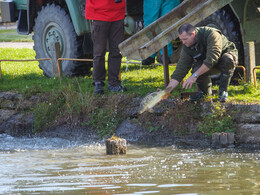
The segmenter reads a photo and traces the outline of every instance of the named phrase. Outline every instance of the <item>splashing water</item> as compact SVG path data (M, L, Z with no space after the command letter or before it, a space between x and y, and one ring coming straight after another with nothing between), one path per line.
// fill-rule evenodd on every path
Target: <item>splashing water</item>
M130 62L127 58L127 62L126 60L127 64L124 72L124 75L121 82L122 86L126 87L125 86L125 83L124 83L126 76L126 72L128 71L128 67Z

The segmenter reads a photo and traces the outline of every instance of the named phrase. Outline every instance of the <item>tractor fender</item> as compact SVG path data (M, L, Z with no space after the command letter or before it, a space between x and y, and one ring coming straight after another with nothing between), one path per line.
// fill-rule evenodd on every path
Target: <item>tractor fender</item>
M80 6L82 6L82 1L86 2L84 1L86 0L66 0L66 2L70 15L75 31L78 36L82 35L91 31L90 22L91 21L86 20L84 15L81 14ZM75 1L78 1L78 3L75 3Z

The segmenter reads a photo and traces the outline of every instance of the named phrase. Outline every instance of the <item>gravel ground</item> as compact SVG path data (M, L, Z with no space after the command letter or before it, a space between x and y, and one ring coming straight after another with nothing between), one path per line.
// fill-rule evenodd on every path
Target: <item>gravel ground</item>
M34 43L32 42L0 42L0 48L6 48L10 47L21 48L31 48L32 50ZM12 29L16 29L17 28L17 24L15 23L2 23L0 20L0 30Z
M12 47L17 48L29 48L33 49L34 43L35 42L0 42L0 48L8 48Z
M16 29L17 28L17 24L15 23L5 23L1 22L1 19L0 21L0 30L12 29Z

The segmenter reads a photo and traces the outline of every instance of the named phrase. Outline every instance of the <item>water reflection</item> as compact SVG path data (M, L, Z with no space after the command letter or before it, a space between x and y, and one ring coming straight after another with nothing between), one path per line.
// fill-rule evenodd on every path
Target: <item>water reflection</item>
M29 194L46 193L56 194L65 193L69 194L74 193L101 194L260 194L260 164L258 151L250 152L243 152L235 149L217 150L180 150L175 147L153 147L132 145L128 146L128 154L121 156L106 156L105 151L105 146L102 144L85 144L59 139L22 138L18 139L5 135L1 135L0 140L0 194L17 193Z

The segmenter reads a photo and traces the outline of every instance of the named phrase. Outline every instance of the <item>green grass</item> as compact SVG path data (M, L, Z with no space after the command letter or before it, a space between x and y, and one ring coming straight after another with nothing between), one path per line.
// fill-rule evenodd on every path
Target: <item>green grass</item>
M30 42L34 41L32 39L32 35L22 35L18 34L16 30L12 29L7 29L9 30L1 30L0 33L0 42Z
M10 90L17 91L20 93L37 88L43 92L49 92L53 90L53 88L59 88L60 84L66 85L76 79L78 80L80 84L83 91L87 91L93 93L92 77L67 78L63 78L61 83L58 78L46 78L43 74L42 70L38 67L39 62L1 62L2 72L2 78L0 88L1 91L8 91ZM163 66L142 66L141 68L139 64L123 64L121 72L122 81L122 85L126 86L128 90L127 93L135 93L142 96L150 92L157 90L157 88L164 88L164 77ZM22 49L4 48L0 48L0 59L35 59L35 54L34 50L30 49ZM174 94L177 96L182 89L178 88ZM176 68L171 65L170 72L171 72Z
M211 109L212 112L208 115L204 116L202 121L199 124L199 131L209 136L212 136L213 133L218 132L235 132L236 123L235 122L234 117L232 117L232 113L228 113L225 108L225 105L222 104L218 102L219 103L213 104L213 105Z
M63 78L61 83L58 78L46 78L43 74L42 70L38 67L38 62L1 62L2 76L0 88L1 91L8 91L10 90L22 93L32 90L38 89L42 92L49 92L60 87L62 85L66 85L76 79L78 80L83 91L93 93L92 81L92 77L90 76L75 78ZM127 93L134 93L138 95L143 96L150 92L157 90L158 88L163 89L164 87L164 75L163 66L152 65L152 66L141 66L138 64L122 64L121 75L122 81L122 85L126 86L128 90ZM241 85L229 87L229 97L231 101L259 102L260 98L259 82L260 76L260 70L257 70L258 87L256 89L251 83L251 85L242 82ZM28 49L0 48L0 59L35 59L35 50ZM180 97L180 92L195 91L195 86L189 90L185 90L179 85L177 89L172 92L173 96ZM175 66L170 66L169 70L170 74L175 70ZM218 89L218 87L214 85L213 89Z

